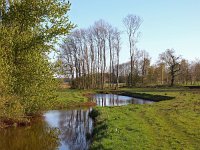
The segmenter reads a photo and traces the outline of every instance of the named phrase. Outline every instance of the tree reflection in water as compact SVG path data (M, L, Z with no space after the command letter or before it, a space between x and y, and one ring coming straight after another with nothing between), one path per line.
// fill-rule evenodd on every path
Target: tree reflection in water
M88 149L89 145L89 141L87 139L87 134L91 134L92 132L93 121L92 120L89 116L89 111L90 113L91 109L79 109L75 110L71 110L65 111L67 110L55 111L50 111L45 114L45 118L47 122L51 127L55 127L59 129L60 130L60 134L59 136L61 143L59 149L62 150L83 150Z
M151 101L142 99L134 98L128 96L124 96L111 94L97 94L93 96L93 101L95 101L96 102L98 106L103 106L101 107L108 106L119 106L131 104L149 104L154 102Z
M88 108L86 109L62 110L51 111L44 113L45 121L38 121L30 127L21 127L5 129L0 130L0 150L53 150L57 149L62 150L85 150L89 148L90 141L88 141L86 136L92 133L93 123L92 119L89 117L89 113L93 108ZM93 99L97 104L99 106L118 106L130 104L138 104L153 103L150 101L124 96L109 94L95 94Z

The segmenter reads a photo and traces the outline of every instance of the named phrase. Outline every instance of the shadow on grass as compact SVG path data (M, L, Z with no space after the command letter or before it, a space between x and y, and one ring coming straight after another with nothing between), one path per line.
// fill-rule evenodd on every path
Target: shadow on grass
M166 96L160 95L155 95L144 93L135 93L124 91L119 91L121 92L116 91L116 95L117 94L125 96L129 96L135 98L139 98L147 100L149 100L157 102L167 100L171 100L175 98L175 97L164 95Z
M184 86L190 89L200 89L200 86Z
M129 96L134 98L138 98L146 100L148 100L156 102L167 100L171 100L175 98L175 97L164 95L156 95L144 93L139 93L126 91L110 90L101 90L97 91L97 93L104 94L115 94L125 96Z
M97 144L99 145L94 144L93 141L101 141L102 138L106 138L107 134L106 136L106 131L108 127L105 120L98 120L97 122L97 118L98 116L99 118L100 114L98 110L94 108L90 113L89 115L94 121L94 125L95 127L92 133L92 143L89 149L92 150L103 150L104 148L104 146L100 143Z

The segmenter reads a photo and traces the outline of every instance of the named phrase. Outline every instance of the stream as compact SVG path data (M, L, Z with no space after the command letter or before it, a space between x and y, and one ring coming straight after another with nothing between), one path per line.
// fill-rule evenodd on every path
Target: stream
M93 127L93 120L89 117L89 113L93 108L78 108L80 109L64 110L54 110L48 111L44 113L44 120L42 119L37 120L33 125L26 127L21 127L4 129L0 129L0 150L57 150L55 149L62 150L86 150L89 148L90 142L89 138L92 133ZM150 104L154 102L146 100L131 97L111 94L96 94L90 99L93 101L99 106L105 107L106 106L119 106L131 104Z

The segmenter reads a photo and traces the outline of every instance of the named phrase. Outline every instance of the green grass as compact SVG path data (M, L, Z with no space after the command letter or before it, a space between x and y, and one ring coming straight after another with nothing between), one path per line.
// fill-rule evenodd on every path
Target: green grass
M149 105L131 105L119 107L97 107L96 109L100 115L96 119L96 125L94 131L94 140L91 149L97 149L130 150L137 149L135 150L146 149L167 149L165 150L174 149L185 149L190 150L194 149L198 150L200 146L200 95L198 90L194 91L186 89L174 89L170 88L166 89L158 88L160 89L144 89L140 88L138 89L123 89L122 92L137 93L144 93L148 96L149 95L156 95L174 97L173 99L159 102Z
M89 95L93 93L93 91L91 90L85 90L69 89L60 89L56 91L56 96L58 97L54 100L53 101L52 108L50 109L60 109L64 108L75 107L79 106L84 105L85 102L88 102L88 99Z

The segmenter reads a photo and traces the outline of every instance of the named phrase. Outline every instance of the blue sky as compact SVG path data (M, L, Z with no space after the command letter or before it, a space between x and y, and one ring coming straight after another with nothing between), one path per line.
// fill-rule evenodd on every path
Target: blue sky
M193 60L200 57L200 0L69 0L72 4L71 9L69 15L72 22L78 25L79 28L86 28L92 25L96 21L102 19L117 27L122 31L124 30L122 19L128 14L134 14L139 16L144 20L140 28L141 36L137 45L138 48L144 50L148 51L154 63L157 59L159 54L164 51L168 48L174 48L177 54L180 54L184 58L191 60ZM122 47L120 61L123 62L127 61L129 58L129 53L127 45L128 45L125 33L122 36Z

